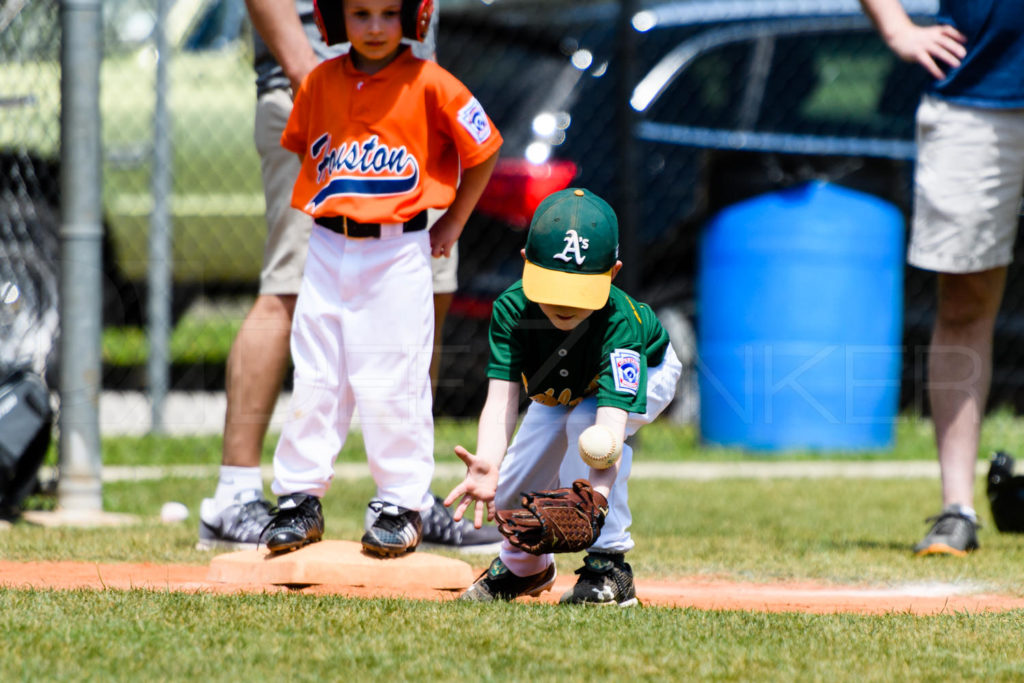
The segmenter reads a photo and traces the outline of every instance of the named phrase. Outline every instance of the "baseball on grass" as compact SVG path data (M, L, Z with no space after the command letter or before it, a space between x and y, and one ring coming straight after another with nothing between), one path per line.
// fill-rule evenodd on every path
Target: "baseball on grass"
M600 424L595 424L584 430L580 435L578 442L580 456L585 463L596 469L606 469L612 466L618 459L622 449L621 443L607 426Z
M189 515L188 508L182 503L175 501L164 502L161 508L160 515L161 521L165 523L174 523L183 521L187 519Z

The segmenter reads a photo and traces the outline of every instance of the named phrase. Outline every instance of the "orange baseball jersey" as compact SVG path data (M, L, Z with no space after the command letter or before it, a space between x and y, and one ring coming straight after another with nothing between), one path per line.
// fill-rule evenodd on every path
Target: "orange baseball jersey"
M473 167L491 157L500 148L502 137L477 100L461 82L434 62L421 60L405 50L391 63L372 76L357 70L347 54L321 63L303 80L281 140L281 146L302 156L302 168L293 188L292 206L313 216L344 216L362 222L406 222L427 208L447 208L454 199L461 168Z

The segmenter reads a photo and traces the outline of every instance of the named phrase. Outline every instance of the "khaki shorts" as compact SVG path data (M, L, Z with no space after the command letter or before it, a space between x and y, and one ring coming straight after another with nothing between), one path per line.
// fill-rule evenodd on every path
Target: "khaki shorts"
M291 207L292 188L300 169L300 163L297 155L281 147L280 139L292 107L292 100L287 90L272 90L258 98L255 120L254 140L261 160L261 169L266 205L267 235L265 244L259 291L262 295L298 294L300 287L312 223L308 215ZM456 243L448 258L431 258L434 293L454 293L457 287L458 246ZM444 212L440 210L429 209L428 226L432 225Z
M917 112L917 156L914 217L907 262L920 268L946 273L970 273L1008 265L1012 260L1024 186L1024 109L985 109L961 106L935 97L924 96Z
M260 280L260 295L299 294L312 222L308 215L290 207L292 189L300 168L299 156L281 147L280 139L293 105L289 92L285 90L272 90L258 98L256 109L254 139L260 157L266 207L267 234Z
M447 294L454 293L457 289L457 272L459 255L458 242L451 248L449 257L431 258L431 266L433 278L433 294ZM428 209L428 228L433 226L436 221L444 212L438 209Z

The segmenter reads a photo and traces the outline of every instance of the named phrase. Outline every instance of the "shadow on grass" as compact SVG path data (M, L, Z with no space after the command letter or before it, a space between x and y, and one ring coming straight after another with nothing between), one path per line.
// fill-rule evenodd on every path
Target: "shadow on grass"
M858 539L851 540L850 539L823 544L824 546L829 547L835 550L842 550L851 548L870 551L893 551L902 553L910 550L912 543L907 542L885 541Z

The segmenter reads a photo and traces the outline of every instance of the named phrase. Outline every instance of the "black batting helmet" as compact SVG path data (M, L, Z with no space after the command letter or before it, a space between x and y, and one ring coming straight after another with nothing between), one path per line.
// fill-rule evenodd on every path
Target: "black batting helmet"
M344 17L343 0L314 0L314 19L324 41L328 45L333 45L347 41ZM401 21L403 36L421 42L427 33L434 7L433 0L401 0Z
M987 483L987 494L990 502L993 519L998 530L1002 532L1024 532L1024 476L1013 475L1014 460L1009 454L999 451L992 456Z

